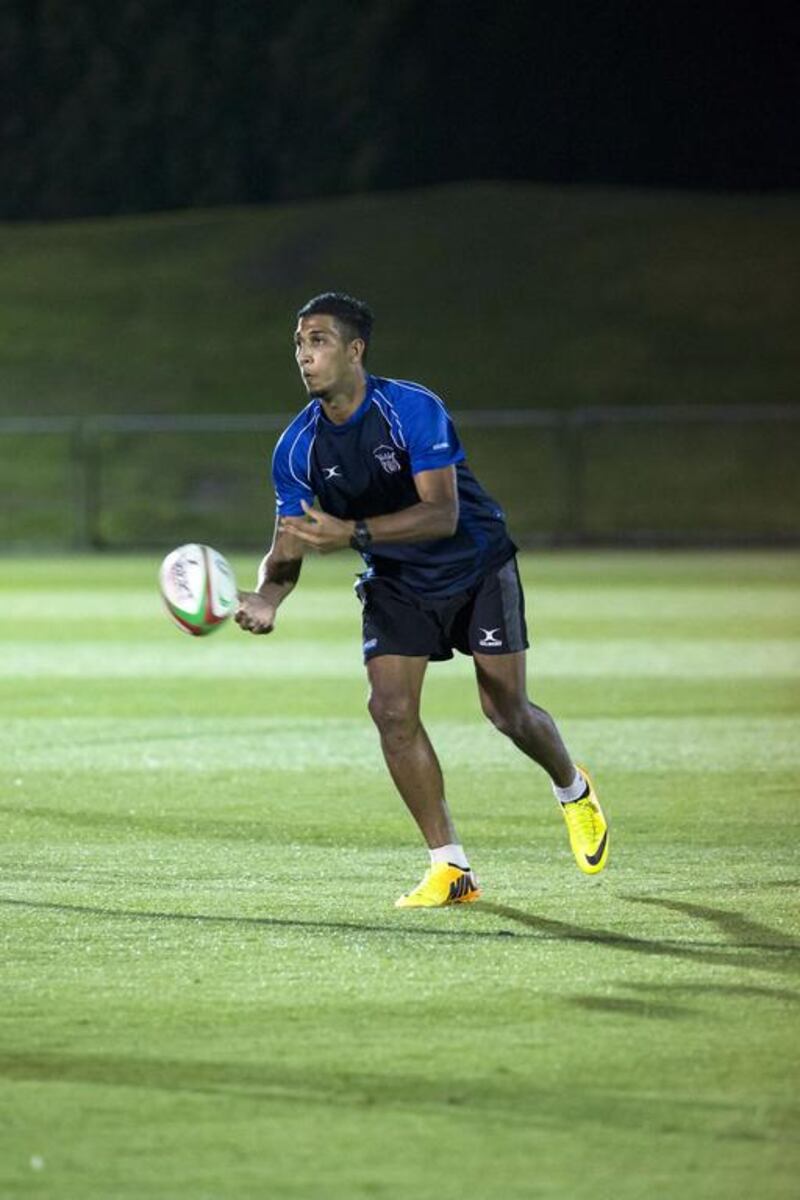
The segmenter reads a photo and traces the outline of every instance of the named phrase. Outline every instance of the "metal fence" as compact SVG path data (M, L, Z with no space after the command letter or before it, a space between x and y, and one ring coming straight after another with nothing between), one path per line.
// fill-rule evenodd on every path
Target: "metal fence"
M645 407L468 411L454 414L471 467L506 510L512 534L521 545L800 544L800 484L797 467L800 448L800 408L785 405L677 407ZM41 546L82 549L123 549L168 545L183 540L215 541L228 548L261 547L271 533L274 506L268 468L275 440L292 416L102 416L83 418L0 418L0 547Z

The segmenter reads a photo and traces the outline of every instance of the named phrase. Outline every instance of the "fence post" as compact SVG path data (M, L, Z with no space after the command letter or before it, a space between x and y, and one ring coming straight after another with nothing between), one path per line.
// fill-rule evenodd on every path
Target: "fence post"
M102 548L103 541L99 531L100 499L100 448L89 421L78 418L72 435L72 454L76 469L74 511L74 545L76 549L89 550Z

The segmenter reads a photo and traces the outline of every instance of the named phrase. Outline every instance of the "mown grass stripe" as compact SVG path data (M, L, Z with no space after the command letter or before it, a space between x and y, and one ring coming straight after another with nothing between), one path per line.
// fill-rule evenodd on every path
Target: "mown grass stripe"
M280 676L329 678L364 675L357 629L335 644L320 639L281 639L279 631L267 638L247 640L231 627L212 640L203 639L145 643L125 640L39 642L20 640L3 646L0 661L0 677L99 678L262 677L266 680ZM800 675L800 639L765 639L750 641L733 641L711 637L704 639L674 639L661 642L619 639L537 639L529 657L529 671L554 677L651 677L673 680L703 678L738 679ZM449 663L432 665L431 672L473 674L471 659L458 655Z
M360 717L287 720L279 716L247 717L14 719L4 724L4 770L19 772L50 770L59 765L66 769L200 772L225 769L301 772L359 765L359 769L383 771L377 736L366 714ZM760 755L768 758L774 770L800 768L800 716L777 716L575 718L560 722L569 743L609 771L634 768L645 746L649 768L663 772L681 772L697 767L697 737L703 734L703 771L711 774L748 768ZM521 754L476 714L473 720L432 719L427 724L442 759L456 764L479 760L483 769L500 769L522 773L533 770Z

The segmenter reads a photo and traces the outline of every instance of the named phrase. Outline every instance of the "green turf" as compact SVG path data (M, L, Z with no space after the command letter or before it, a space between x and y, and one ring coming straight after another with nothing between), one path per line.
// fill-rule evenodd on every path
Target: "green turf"
M365 710L351 555L310 563L272 639L251 639L229 626L207 641L185 639L160 613L153 585L157 558L5 559L0 587L0 700L3 704L0 1067L0 1196L74 1200L281 1197L316 1200L496 1198L770 1200L796 1195L798 963L796 798L800 776L800 558L796 555L591 555L530 556L523 561L533 636L531 694L557 714L572 750L594 768L613 823L611 867L596 881L577 874L547 783L479 715L466 659L431 668L424 715L445 767L451 805L486 892L471 909L401 914L390 903L421 874L425 857L385 774ZM256 564L236 561L243 581Z

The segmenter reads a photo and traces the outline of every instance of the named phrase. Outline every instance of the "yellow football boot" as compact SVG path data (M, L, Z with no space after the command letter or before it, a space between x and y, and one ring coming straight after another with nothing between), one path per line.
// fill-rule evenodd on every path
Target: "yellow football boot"
M589 787L588 794L583 798L560 805L568 830L571 848L578 866L585 874L596 874L603 870L607 863L609 846L608 825L597 797L590 777L584 768L577 767Z
M448 863L436 863L429 868L418 885L409 893L398 898L395 902L395 907L401 908L424 907L438 907L454 904L467 903L477 900L481 894L477 881L472 872Z

